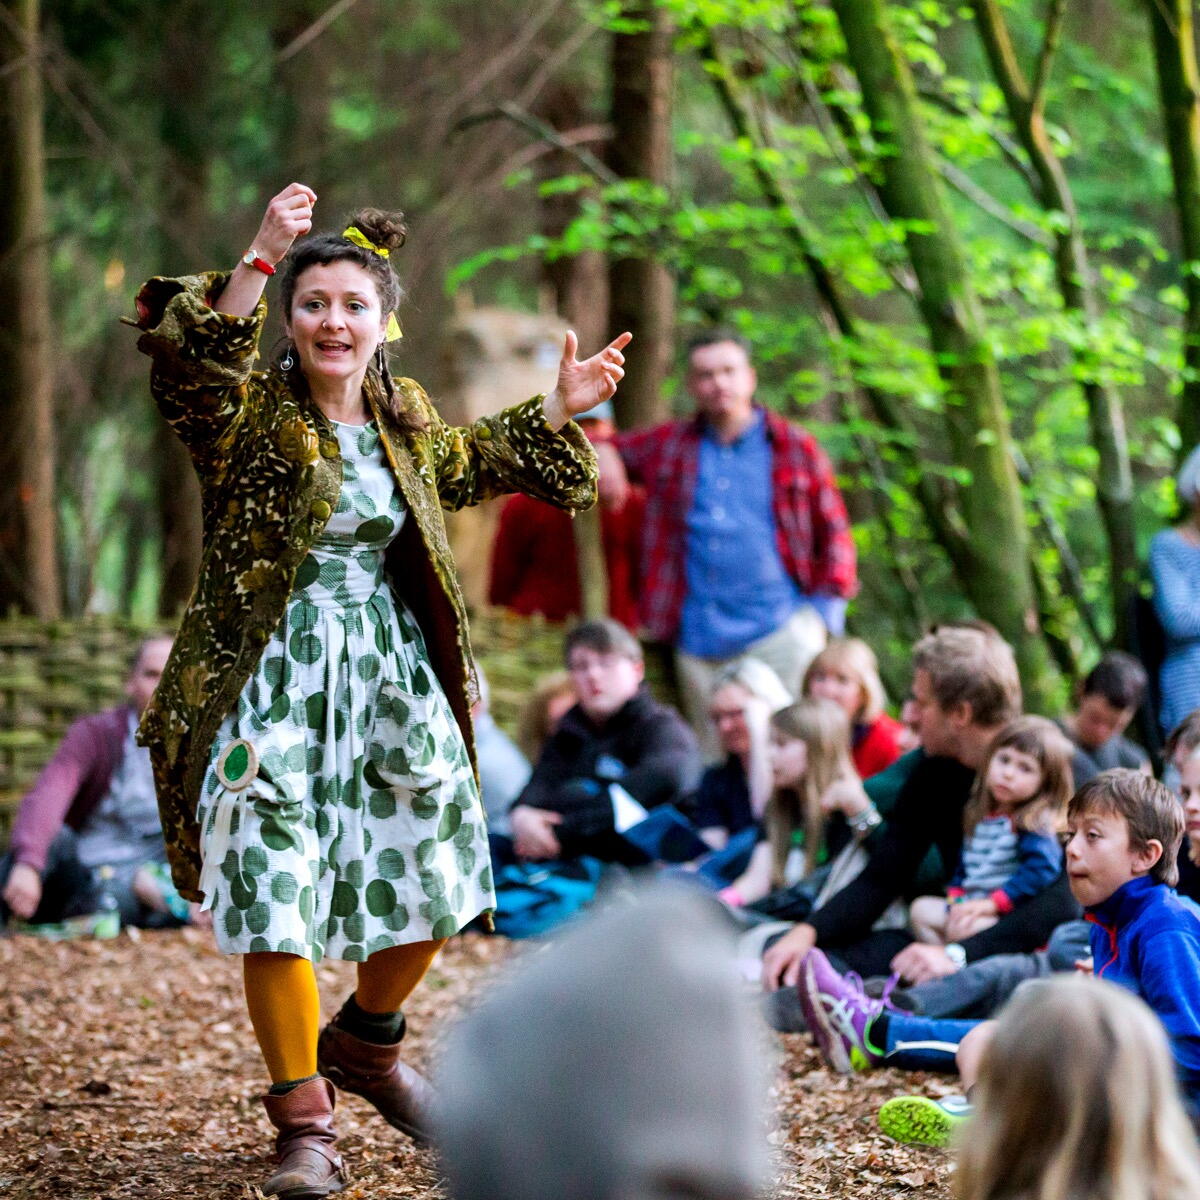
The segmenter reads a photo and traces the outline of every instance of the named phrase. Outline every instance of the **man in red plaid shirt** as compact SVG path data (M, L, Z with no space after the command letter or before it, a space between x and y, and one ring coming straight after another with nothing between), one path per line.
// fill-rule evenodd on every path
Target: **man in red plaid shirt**
M846 601L857 591L856 556L845 506L825 452L807 431L754 404L757 379L744 338L719 330L693 340L688 349L686 386L696 405L696 416L621 436L616 444L631 477L645 484L647 495L641 543L641 620L651 639L674 646L685 710L710 750L713 744L705 716L713 679L724 664L749 654L771 665L794 696L806 667L830 633L842 633Z

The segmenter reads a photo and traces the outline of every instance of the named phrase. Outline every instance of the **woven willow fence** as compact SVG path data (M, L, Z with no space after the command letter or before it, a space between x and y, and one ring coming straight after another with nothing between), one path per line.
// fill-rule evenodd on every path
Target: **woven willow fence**
M5 844L13 815L24 794L55 749L70 723L80 716L118 703L134 650L152 630L108 617L74 622L43 623L25 617L0 620L0 846ZM477 615L472 622L473 643L490 685L492 711L501 726L512 733L520 709L538 677L561 666L562 628L537 619L517 618L497 611Z

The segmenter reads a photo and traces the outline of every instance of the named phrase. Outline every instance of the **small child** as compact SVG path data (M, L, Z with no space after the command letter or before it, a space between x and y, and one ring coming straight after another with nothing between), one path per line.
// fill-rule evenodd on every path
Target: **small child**
M1200 1117L1200 918L1172 889L1177 879L1176 859L1184 832L1184 810L1169 789L1137 769L1113 769L1097 776L1072 797L1067 816L1070 835L1065 854L1070 887L1092 925L1091 946L1094 973L1140 996L1158 1016L1169 1037L1176 1073L1193 1121ZM855 980L837 974L820 951L812 950L802 964L798 994L814 1037L827 1062L844 1073L886 1063L903 1069L952 1071L957 1067L968 1090L974 1082L976 1066L996 1023L922 1018L885 1010L883 1002L867 997ZM922 1097L911 1097L888 1108L894 1122L886 1131L902 1139L944 1144L952 1127L964 1118L962 1106L950 1109Z
M1173 1084L1171 1060L1161 1026L1144 1004L1116 986L1079 977L1062 976L1023 989L1001 1015L981 1068L977 1093L977 1113L958 1149L954 1186L955 1200L993 1200L997 1197L1087 1197L1091 1200L1193 1200L1200 1192L1200 1157Z
M857 638L834 639L814 657L806 671L801 688L802 697L828 699L839 705L846 713L851 725L851 752L855 768L860 778L866 779L884 770L899 758L904 749L903 741L905 727L886 713L886 694L880 677L876 655L867 643Z
M774 787L759 829L759 837L744 873L717 895L730 906L742 907L759 901L774 889L788 887L805 879L857 839L862 840L882 824L880 816L862 788L850 759L848 723L843 710L827 699L803 700L775 713L771 720L771 761Z
M1027 715L1007 724L990 744L964 815L965 838L960 863L944 898L933 896L918 897L911 906L911 929L918 941L940 945L960 942L989 927L1021 901L1036 895L1060 877L1063 853L1055 837L1072 790L1071 745L1052 721Z

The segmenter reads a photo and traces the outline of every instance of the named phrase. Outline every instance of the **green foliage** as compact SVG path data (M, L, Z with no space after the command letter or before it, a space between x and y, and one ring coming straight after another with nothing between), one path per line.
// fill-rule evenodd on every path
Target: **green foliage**
M913 493L920 478L932 482L950 510L970 475L949 449L945 398L915 299L904 239L921 231L884 220L875 190L880 159L896 148L872 139L832 10L814 0L659 0L676 23L675 179L670 189L597 180L568 154L546 160L531 133L499 120L459 130L457 120L508 100L537 112L551 85L572 98L576 125L605 120L608 37L643 23L617 0L581 0L544 19L515 4L421 3L353 6L294 54L289 50L328 10L316 0L250 6L94 4L65 0L53 9L47 34L65 91L50 91L47 113L55 301L61 338L60 451L64 558L72 607L144 605L154 586L157 514L145 365L117 324L141 278L234 261L268 196L296 175L317 186L322 228L358 202L400 205L413 217L414 239L401 268L413 274L414 302L403 348L406 372L432 363L447 296L470 287L478 298L532 305L542 268L587 252L655 256L675 273L681 329L727 322L754 341L763 401L819 429L850 485L865 580L851 619L881 646L899 647L928 619L966 613L943 549L934 543ZM1069 174L1095 270L1101 313L1090 323L1064 310L1047 245L1063 216L1044 211L1029 187L968 10L940 0L912 0L889 9L898 39L915 72L929 136L940 161L1003 379L1005 404L1046 514L1063 529L1081 564L1087 600L1109 627L1106 551L1096 512L1096 465L1080 383L1097 379L1117 387L1124 403L1134 459L1139 543L1172 514L1169 472L1178 443L1172 400L1179 388L1181 281L1145 18L1138 4L1115 0L1069 14L1046 94L1047 127ZM1062 586L1062 564L1038 529L1037 560L1055 630L1085 661L1095 653ZM801 237L839 283L860 325L855 341L833 340L819 315ZM1045 7L1026 0L1005 5L1019 60L1029 75L1039 50ZM753 115L753 137L734 137L713 85L726 67ZM861 404L862 385L896 399L906 430L885 430ZM201 202L184 216L170 185L195 177ZM574 204L572 218L550 232L541 218L549 204ZM779 181L786 204L764 202L761 173ZM726 66L703 60L712 39ZM196 90L179 93L195 66Z

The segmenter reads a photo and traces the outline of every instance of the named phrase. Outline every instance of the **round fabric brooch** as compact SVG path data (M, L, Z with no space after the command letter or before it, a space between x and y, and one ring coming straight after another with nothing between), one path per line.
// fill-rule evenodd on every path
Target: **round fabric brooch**
M254 746L246 739L236 739L228 744L221 753L217 761L215 770L219 780L226 789L233 792L244 790L257 776L259 764L258 754Z

